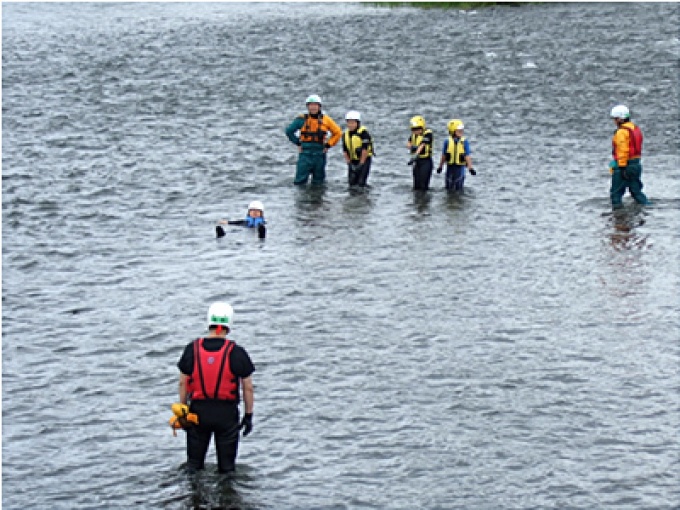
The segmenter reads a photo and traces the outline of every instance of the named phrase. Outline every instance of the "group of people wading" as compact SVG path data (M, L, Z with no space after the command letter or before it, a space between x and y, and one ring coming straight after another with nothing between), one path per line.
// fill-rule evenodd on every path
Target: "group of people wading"
M307 184L311 175L311 184L322 184L326 177L326 155L329 149L334 146L342 139L344 156L348 169L348 182L350 186L365 186L370 172L372 158L375 154L373 140L367 129L361 125L361 114L356 111L349 111L345 117L347 128L344 133L328 114L322 113L322 101L318 95L311 95L306 100L307 112L296 117L285 130L288 139L299 148L299 153L294 184L299 185ZM613 160L610 164L611 182L610 197L613 208L621 208L623 195L628 189L636 202L643 205L651 204L642 191L643 184L641 180L642 132L630 119L629 109L624 105L617 105L610 111L617 127L612 143ZM463 191L466 171L476 176L472 163L470 142L464 135L464 123L457 118L448 122L448 137L444 143L437 171L441 173L446 164L445 188L450 191ZM426 126L425 119L420 115L410 118L411 134L406 143L411 155L408 164L412 166L413 190L428 190L433 170L433 131Z
M307 112L297 116L285 130L288 139L299 148L299 153L294 184L299 185L308 184L311 175L312 184L322 184L326 177L326 155L329 149L342 141L344 159L347 165L348 185L353 186L366 186L375 150L372 137L366 128L361 123L361 114L357 111L350 111L344 116L348 128L343 132L329 115L323 113L321 98L317 95L311 95L306 99ZM446 177L446 190L462 192L466 169L473 175L477 174L472 167L470 143L463 135L464 126L462 120L454 119L448 123L449 137L445 142L437 172L441 173L445 162L447 166ZM412 166L413 186L414 190L428 190L433 169L433 132L426 127L425 119L421 116L415 116L410 120L411 134L406 143L411 155L408 164Z
M173 428L183 428L187 435L187 468L192 471L203 469L210 441L214 435L219 472L226 473L234 470L241 430L246 437L253 428L254 394L252 376L255 369L247 351L226 337L233 325L233 309L228 303L216 302L209 307L207 320L208 334L189 343L185 348L177 365L179 369L179 403L172 406L176 416L170 421ZM348 183L365 187L374 153L372 137L361 123L360 113L352 110L346 114L347 130L343 133L331 118L321 112L321 99L315 95L307 98L308 113L298 116L286 129L287 137L299 147L295 185L307 184L311 174L313 185L325 182L326 152L342 139L344 156L348 167ZM610 112L617 127L612 140L612 159L609 166L611 177L610 197L613 208L620 208L627 189L637 203L644 205L651 204L642 191L642 131L630 119L630 112L625 105L617 105ZM474 176L469 142L463 137L463 122L455 118L448 123L449 136L444 145L437 173L441 173L446 163L446 190L462 191L466 169ZM427 190L433 169L432 154L433 135L421 115L411 118L411 135L407 142L411 157L408 163L412 166L414 190ZM244 220L221 220L217 228L218 237L224 236L221 224L241 225L262 230L260 237L264 237L264 207L260 201L252 201ZM239 404L242 399L245 413L240 417Z

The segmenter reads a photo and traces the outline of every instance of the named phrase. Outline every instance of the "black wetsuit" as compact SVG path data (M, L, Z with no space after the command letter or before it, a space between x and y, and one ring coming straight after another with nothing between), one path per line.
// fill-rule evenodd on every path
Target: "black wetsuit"
M192 400L190 404L190 412L198 414L199 424L187 430L187 468L194 470L203 469L206 456L212 435L214 435L218 464L218 470L223 473L234 470L238 448L239 436L239 417L238 398L239 392L237 387L236 400ZM247 378L254 372L255 368L247 352L241 346L235 345L228 358L229 366L233 375L237 378ZM182 373L191 377L194 369L194 343L192 342L186 346L177 366ZM207 352L220 351L226 339L217 337L205 338L204 347Z

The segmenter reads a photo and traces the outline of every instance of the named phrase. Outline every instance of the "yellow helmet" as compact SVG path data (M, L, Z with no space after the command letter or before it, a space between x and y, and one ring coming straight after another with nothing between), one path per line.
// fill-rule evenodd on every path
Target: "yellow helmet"
M420 129L425 129L426 124L425 123L425 119L421 116L415 116L410 119L410 123L411 129L422 128Z
M452 119L454 120L449 121L448 126L449 133L453 133L457 130L460 129L464 129L464 125L462 121L458 119Z

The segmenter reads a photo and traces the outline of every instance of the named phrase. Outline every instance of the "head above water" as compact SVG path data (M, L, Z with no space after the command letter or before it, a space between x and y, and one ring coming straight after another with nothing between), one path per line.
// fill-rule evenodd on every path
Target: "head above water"
M628 107L624 105L617 105L612 108L610 115L612 119L623 121L629 120L630 114Z
M415 116L410 119L410 127L412 131L421 129L424 130L426 126L425 119L421 116Z
M345 116L345 118L348 128L352 131L357 129L361 122L361 116L360 112L356 111L348 111Z
M247 215L251 217L264 217L264 207L261 201L256 200L249 203L248 208Z
M215 302L210 305L207 315L208 330L216 330L217 333L229 333L233 320L233 309L227 302Z
M448 122L448 130L450 134L454 134L457 130L458 131L462 132L464 128L464 125L461 119L454 119Z
M315 94L311 94L313 95L308 96L306 100L306 104L309 114L316 114L320 112L322 107L322 102L321 97Z

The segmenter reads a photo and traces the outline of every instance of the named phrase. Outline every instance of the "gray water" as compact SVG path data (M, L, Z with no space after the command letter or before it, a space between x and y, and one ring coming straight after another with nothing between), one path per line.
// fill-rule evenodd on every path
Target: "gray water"
M2 266L3 508L484 509L555 508L680 509L679 176L678 4L529 4L468 12L380 8L358 4L118 4L4 3L2 10L3 79ZM206 307L218 298L230 301L236 310L233 338L248 350L256 365L254 432L242 442L235 476L218 478L211 448L208 469L193 481L183 473L184 436L173 437L167 423L177 391L177 361L185 344L203 333ZM347 109L360 109L378 151L366 192L348 190L340 148L331 149L325 188L293 188L296 152L282 132L312 92L323 96L326 112L340 124ZM464 119L479 175L467 178L464 196L447 196L441 176L434 175L430 193L413 194L405 146L410 116L422 114L434 131L438 153L451 117ZM653 207L640 209L627 196L624 211L613 216L608 197L612 105L625 102L646 134L643 181ZM265 202L268 239L238 228L215 240L213 223L220 218L240 218L254 198Z

